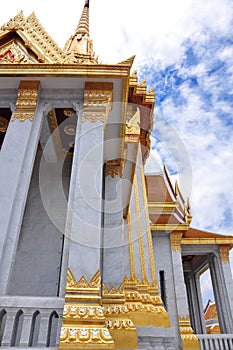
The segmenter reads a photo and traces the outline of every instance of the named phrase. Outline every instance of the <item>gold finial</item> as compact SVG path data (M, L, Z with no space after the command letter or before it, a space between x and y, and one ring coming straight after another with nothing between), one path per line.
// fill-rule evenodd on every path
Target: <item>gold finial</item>
M141 85L146 85L147 80L146 79L145 77L141 82L140 86Z
M149 93L154 94L155 90L154 86L152 86L149 91Z
M83 10L79 23L76 30L75 35L85 35L89 36L89 0L85 0L85 4Z
M85 0L84 7L77 27L74 35L69 39L66 44L63 51L66 55L66 63L79 63L77 64L84 63L98 63L98 60L93 50L93 44L91 39L89 35L89 6L90 2L89 0Z

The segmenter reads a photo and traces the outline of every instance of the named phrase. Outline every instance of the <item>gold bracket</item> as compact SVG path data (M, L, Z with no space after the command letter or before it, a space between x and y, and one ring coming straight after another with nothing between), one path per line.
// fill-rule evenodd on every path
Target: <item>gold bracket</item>
M27 120L33 121L37 104L40 81L21 81L18 90L18 96L16 104L16 109L11 120L13 122L16 120L23 122Z

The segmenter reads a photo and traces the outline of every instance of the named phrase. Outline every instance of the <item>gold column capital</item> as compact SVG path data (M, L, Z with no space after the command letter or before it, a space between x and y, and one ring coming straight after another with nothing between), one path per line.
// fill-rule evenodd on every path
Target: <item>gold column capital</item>
M177 232L171 232L170 236L171 250L175 252L181 252L181 244L183 233L184 232Z
M231 247L229 244L223 244L219 246L220 256L222 263L227 264L231 263L230 262L229 258L229 254Z
M23 122L27 120L33 121L37 104L38 96L39 91L40 81L21 81L19 85L18 92L18 97L16 103L16 109L12 117L11 121L13 122L16 120Z
M100 121L105 124L106 124L108 116L110 112L112 107L113 97L113 84L109 82L102 83L94 82L85 82L84 99L84 106L82 118L82 122L91 121L89 122L94 123Z

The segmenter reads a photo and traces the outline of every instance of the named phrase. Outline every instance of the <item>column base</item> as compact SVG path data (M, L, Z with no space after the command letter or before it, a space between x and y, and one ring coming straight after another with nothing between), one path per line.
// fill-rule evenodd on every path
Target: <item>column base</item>
M187 318L179 318L179 325L182 342L183 350L199 350L200 348L200 344L198 339L194 334L193 330L191 326L189 317L185 317Z
M131 282L125 282L125 286L126 290L125 292L126 300L126 304L129 310L129 315L132 320L136 326L148 326L161 327L170 328L170 318L168 312L164 308L160 297L158 291L155 292L155 289L149 284L134 284Z
M100 287L100 274L98 270L90 282L89 284L83 276L77 283L70 270L68 270L67 284L65 301L65 305L63 313L63 321L60 336L60 340L59 349L115 349L114 341L109 331L106 326L106 322L103 307L101 306Z
M117 291L113 287L109 292L108 290L104 284L103 289L103 302L106 320L106 324L112 337L114 340L116 349L127 349L138 349L138 338L136 329L134 324L129 316L129 312L128 308L125 304L125 296L123 290Z

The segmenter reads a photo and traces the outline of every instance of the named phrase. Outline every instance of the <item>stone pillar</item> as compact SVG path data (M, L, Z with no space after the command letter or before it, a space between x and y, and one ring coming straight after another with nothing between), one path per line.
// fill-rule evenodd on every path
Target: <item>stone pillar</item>
M199 329L201 333L205 334L206 332L206 326L204 316L204 309L202 301L202 297L200 281L200 273L195 273L194 276L195 285L196 291L197 305L198 309L198 313L197 317L199 322Z
M216 304L219 322L220 328L222 333L233 334L232 315L229 296L227 291L227 287L224 274L223 273L222 264L220 260L220 255L211 254L213 255L209 255L209 264L214 293Z
M200 282L200 275L198 274L194 274L194 272L193 272L189 274L186 273L185 281L187 290L189 307L191 322L191 324L196 334L204 334L206 333L206 329L204 317L203 308L201 297Z
M26 312L25 311L24 316L22 331L20 341L20 346L24 347L28 347L29 343L31 330L32 320L32 312Z
M47 311L41 311L40 325L38 339L38 347L46 347L47 345L47 340L49 324L49 310Z
M101 349L106 348L110 349L114 347L114 343L109 332L106 328L103 310L101 306L102 283L102 254L104 211L103 200L104 190L103 186L104 178L104 136L107 119L111 108L113 84L109 83L102 84L86 82L84 93L84 104L83 113L79 116L75 144L69 194L66 233L66 241L70 240L67 284L60 343L60 349L67 346L81 349L97 346Z
M95 83L86 83L84 94L84 107L82 116L78 117L78 122L70 186L70 193L68 201L68 223L66 229L66 236L71 239L69 255L69 267L75 279L78 281L83 277L89 282L96 272L100 271L101 263L101 251L103 235L103 181L104 149L104 133L108 115L112 100L112 83L105 84L106 90L99 90L104 87Z
M170 236L171 242L171 250L173 266L174 278L176 297L178 312L179 317L182 318L187 318L189 315L188 305L187 300L187 294L186 294L184 278L182 261L181 252L181 245L180 247L182 236L182 232L172 232Z
M229 253L231 248L230 245L222 245L219 247L220 251L220 258L221 258L220 262L222 269L223 275L224 281L225 279L226 290L228 297L228 305L231 311L231 315L233 315L233 281L231 268L230 264Z
M8 347L11 345L11 341L14 324L14 321L17 310L13 310L11 311L7 310L7 314L5 327L4 332L2 339L1 346L4 347Z
M171 247L172 261L174 277L175 291L176 299L178 314L179 325L182 342L183 349L193 349L191 348L199 349L199 343L198 339L194 336L193 331L190 324L190 319L188 307L187 296L185 286L184 276L183 269L181 251L181 241L183 233L178 231L175 231L170 233Z
M104 226L103 249L103 282L107 287L110 290L111 287L118 289L122 283L124 279L124 261L123 250L122 221L123 217L122 198L122 188L121 177L118 175L111 176L106 173L105 184L105 195L104 199L105 203L104 208ZM108 165L106 163L106 168Z
M39 81L21 81L18 90L18 98L16 104L16 109L12 117L8 127L3 146L0 153L0 160L1 164L0 171L0 194L2 205L0 209L1 234L0 249L0 294L5 294L7 291L7 287L10 276L12 266L14 262L23 215L35 157L39 139L42 121L43 111L43 107L38 103L39 89Z

